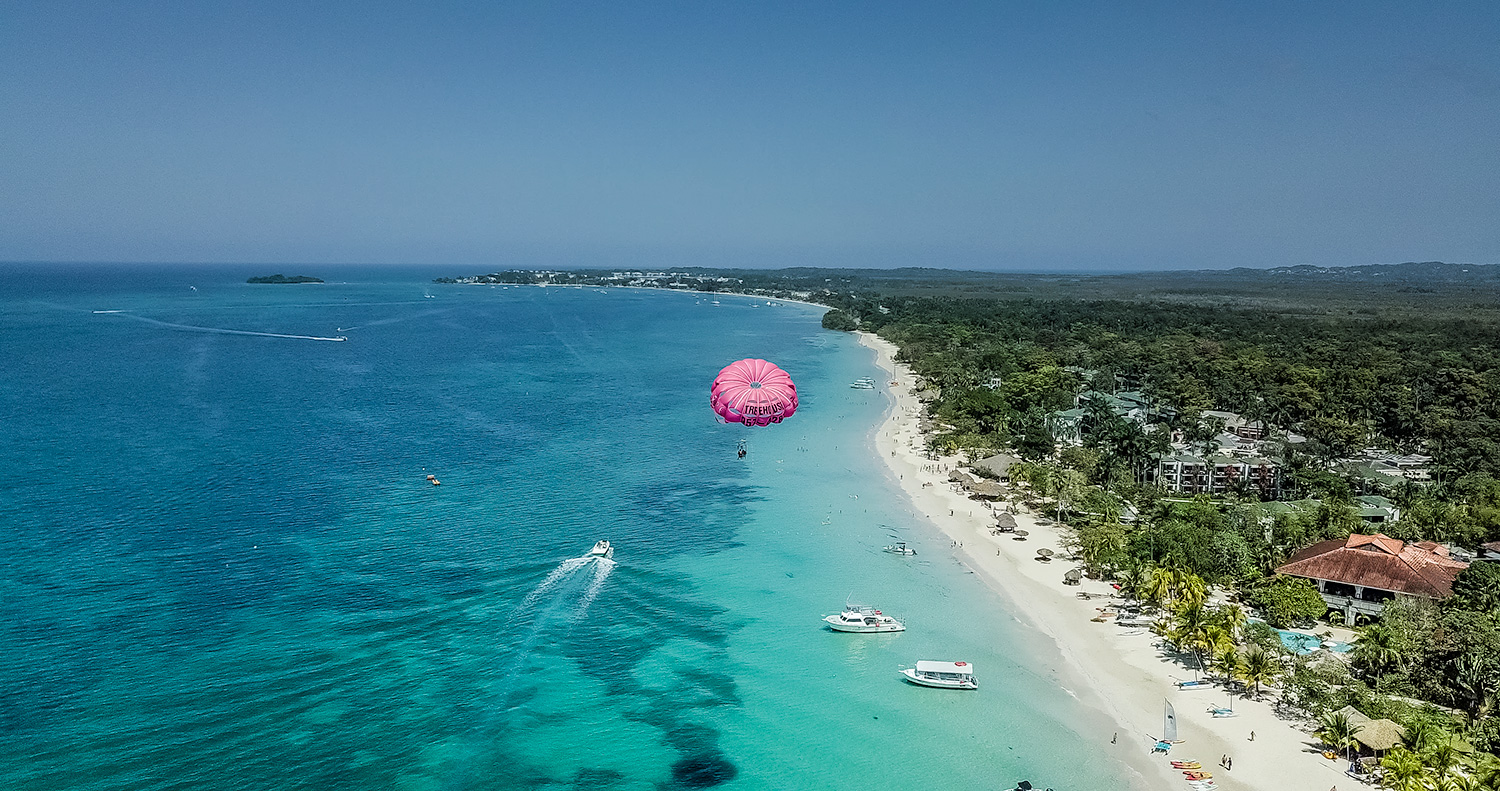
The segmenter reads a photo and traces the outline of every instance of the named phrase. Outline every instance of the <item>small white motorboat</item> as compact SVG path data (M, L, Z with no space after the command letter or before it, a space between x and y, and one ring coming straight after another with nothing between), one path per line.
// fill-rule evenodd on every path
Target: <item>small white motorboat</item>
M836 632L862 633L899 632L905 630L904 623L875 609L859 605L846 604L841 614L826 616L823 620Z
M606 540L600 540L594 546L585 556L587 558L603 558L608 559L612 558L613 548L610 542Z
M977 683L972 664L965 662L921 661L917 662L915 668L906 668L899 671L907 680L918 685L939 688L977 690Z
M908 548L905 542L899 542L893 545L884 547L883 551L894 554L912 556L918 553L913 549Z

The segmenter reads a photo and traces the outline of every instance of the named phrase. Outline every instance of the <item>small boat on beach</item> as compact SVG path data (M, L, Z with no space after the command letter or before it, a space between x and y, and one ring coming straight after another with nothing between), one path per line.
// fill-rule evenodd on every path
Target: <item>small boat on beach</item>
M606 540L600 540L594 546L584 557L587 558L599 558L608 559L612 558L613 548L610 542Z
M855 633L875 633L904 631L906 627L903 622L876 609L860 605L846 604L841 614L827 616L823 619L833 631Z
M917 554L915 550L907 547L906 542L899 542L893 545L884 547L883 551L889 553L910 556Z
M909 682L924 686L939 688L977 690L977 680L974 674L972 664L965 662L950 662L922 660L917 662L915 667L902 669L901 673Z

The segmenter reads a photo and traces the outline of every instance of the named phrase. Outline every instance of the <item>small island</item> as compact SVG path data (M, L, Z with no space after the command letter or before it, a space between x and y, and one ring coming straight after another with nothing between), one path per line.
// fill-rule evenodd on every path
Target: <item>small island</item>
M280 274L275 275L255 277L248 278L246 282L252 284L291 284L314 283L325 283L322 279L308 276L300 275L290 277Z

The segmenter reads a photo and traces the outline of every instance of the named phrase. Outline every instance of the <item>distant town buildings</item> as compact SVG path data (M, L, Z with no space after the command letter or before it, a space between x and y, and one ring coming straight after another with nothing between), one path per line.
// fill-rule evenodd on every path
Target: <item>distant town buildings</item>
M1407 543L1378 533L1373 535L1354 534L1347 538L1321 542L1300 550L1275 572L1314 581L1329 608L1342 612L1346 624L1354 624L1359 617L1374 618L1382 614L1385 603L1397 598L1443 599L1452 595L1452 583L1468 564L1451 557L1446 547L1433 542Z

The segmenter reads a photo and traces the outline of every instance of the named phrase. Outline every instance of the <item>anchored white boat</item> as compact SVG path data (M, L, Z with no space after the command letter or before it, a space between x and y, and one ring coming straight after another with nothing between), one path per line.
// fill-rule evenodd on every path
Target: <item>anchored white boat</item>
M907 668L900 671L907 680L918 685L940 688L977 690L977 683L972 664L965 662L921 661L917 662L915 668Z
M907 547L906 542L900 542L893 545L884 547L883 551L894 554L913 556L917 554L915 550Z
M823 619L834 631L860 633L897 632L906 630L903 622L872 608L858 605L847 604L840 614L827 616Z
M593 558L595 557L608 559L612 558L613 548L610 542L606 540L600 540L594 546L585 556L587 558Z

